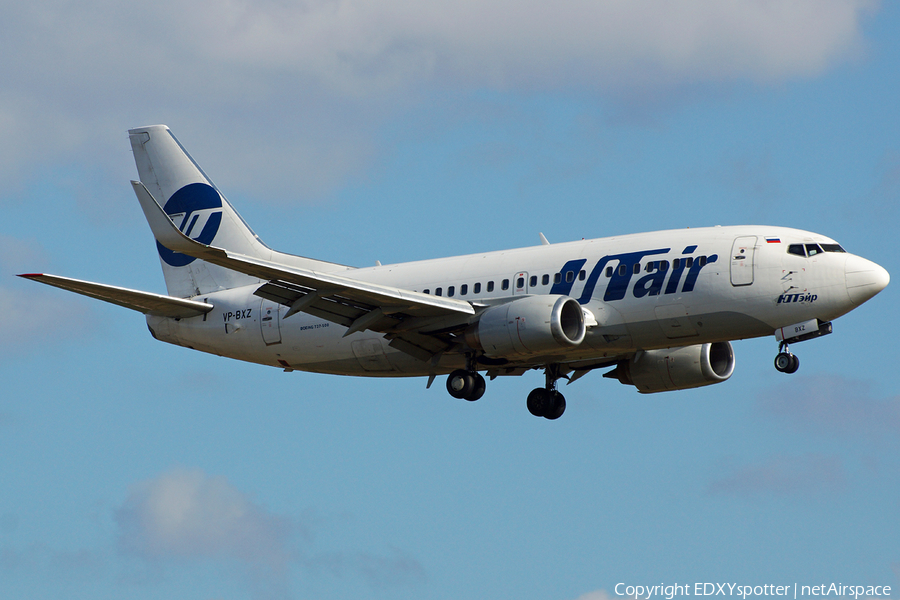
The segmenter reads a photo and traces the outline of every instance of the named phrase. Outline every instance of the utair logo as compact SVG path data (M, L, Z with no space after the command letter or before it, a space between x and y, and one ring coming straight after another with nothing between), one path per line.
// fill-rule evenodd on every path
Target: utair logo
M671 247L603 256L587 275L578 303L585 304L590 301L600 280L608 281L602 298L606 302L622 300L630 287L635 298L665 294L685 293L693 291L701 270L706 266L717 261L718 255L694 256L697 245L686 246L680 256L670 257ZM577 278L567 276L568 272L579 273L587 261L580 259L567 262L561 270L561 281L551 288L550 294L570 295ZM653 259L645 262L648 256Z
M207 183L194 183L182 187L171 196L163 209L182 233L198 242L207 245L211 244L219 229L222 218L222 201L218 192ZM177 267L185 266L193 262L196 258L172 251L157 242L158 251L163 261L170 266Z

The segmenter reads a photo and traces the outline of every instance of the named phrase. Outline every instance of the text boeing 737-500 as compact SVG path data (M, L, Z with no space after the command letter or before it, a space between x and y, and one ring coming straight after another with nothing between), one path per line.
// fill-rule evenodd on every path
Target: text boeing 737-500
M24 277L140 311L156 339L210 353L291 370L358 376L425 376L430 385L438 374L449 374L446 387L453 397L475 401L485 393L485 376L520 375L531 369L543 369L546 383L528 394L527 407L534 415L556 420L565 411L565 399L555 386L560 378L573 382L594 369L611 368L605 375L646 393L692 388L727 381L735 366L731 340L774 335L780 346L774 365L779 372L794 373L800 364L787 345L831 333L833 320L878 294L889 283L889 274L877 264L847 252L835 241L816 233L772 226L732 226L655 232L554 244L504 251L358 269L278 252L265 247L165 125L136 128L129 132L140 180L131 182L157 243L168 296L45 274L28 274Z

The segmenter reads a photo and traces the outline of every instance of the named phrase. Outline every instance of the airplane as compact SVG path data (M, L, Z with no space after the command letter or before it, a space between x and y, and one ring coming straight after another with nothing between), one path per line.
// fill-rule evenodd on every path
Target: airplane
M151 334L158 340L213 354L293 371L376 377L427 377L427 389L442 374L452 397L475 402L485 394L487 380L543 369L545 383L528 394L525 404L532 415L554 421L564 413L567 404L556 383L563 378L570 384L595 370L647 394L724 383L735 370L734 340L775 335L778 347L774 368L783 373L796 373L800 363L788 345L832 333L832 321L872 298L887 286L891 277L883 267L846 251L834 240L816 233L774 226L725 226L652 232L552 244L540 233L541 245L510 250L359 268L278 252L263 243L164 124L128 130L140 180L130 182L154 236L168 292L164 295L45 274L21 274L26 278L144 313Z

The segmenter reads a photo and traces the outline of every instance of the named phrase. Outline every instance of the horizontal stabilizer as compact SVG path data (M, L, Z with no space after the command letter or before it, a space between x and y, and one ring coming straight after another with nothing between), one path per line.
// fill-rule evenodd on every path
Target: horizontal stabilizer
M114 304L149 315L174 318L185 318L203 315L214 308L212 304L174 297L74 279L47 274L21 274L19 276Z

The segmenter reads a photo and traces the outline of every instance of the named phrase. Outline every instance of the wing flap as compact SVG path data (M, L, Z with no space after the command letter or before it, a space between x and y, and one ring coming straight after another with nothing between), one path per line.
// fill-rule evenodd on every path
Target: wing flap
M149 315L176 318L186 318L203 315L215 308L212 304L136 290L47 274L22 274L18 276L107 302Z

